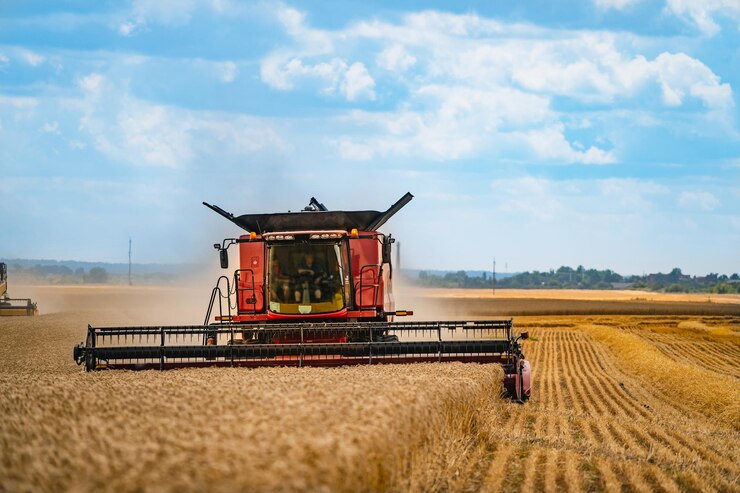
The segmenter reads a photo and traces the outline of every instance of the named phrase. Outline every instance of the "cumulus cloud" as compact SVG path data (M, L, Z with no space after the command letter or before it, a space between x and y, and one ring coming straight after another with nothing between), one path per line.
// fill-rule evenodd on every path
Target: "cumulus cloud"
M619 149L599 138L580 144L567 138L569 125L584 128L570 115L552 110L555 101L608 105L613 114L635 113L635 119L655 126L672 124L664 110L697 111L691 100L703 103L707 117L726 124L735 101L731 87L699 60L684 53L665 52L651 57L637 51L636 37L625 33L550 30L531 25L499 22L472 14L458 15L431 11L409 14L394 22L377 20L357 22L335 31L310 28L305 14L287 7L278 10L278 19L295 44L284 46L266 55L261 63L262 81L277 90L316 90L322 94L341 95L350 102L377 100L385 84L402 85L409 95L398 104L397 110L349 118L349 122L363 126L364 132L351 131L332 142L342 158L367 160L369 156L423 156L438 159L457 159L485 152L491 156L511 157L512 140L528 152L513 152L547 162L602 164L616 163ZM625 7L630 1L612 0L614 7ZM377 67L378 73L370 74L368 67ZM376 134L369 135L366 128L375 128Z
M540 160L568 163L597 164L611 164L616 162L616 156L611 152L592 146L584 150L577 150L565 137L563 124L556 124L547 128L514 134L523 139Z
M344 59L334 58L328 61L314 64L306 64L299 58L292 58L286 62L280 59L264 61L261 68L262 80L275 89L284 90L291 90L299 83L309 81L317 84L323 94L329 95L338 93L342 95L349 101L355 101L363 99L375 99L375 82L368 72L364 64L357 62L348 65Z
M689 209L699 210L708 212L713 210L721 204L718 199L711 193L703 191L683 191L678 198L678 204L682 207Z
M199 157L220 154L247 155L267 149L281 150L284 146L283 140L266 122L244 116L189 110L153 103L138 99L123 86L98 73L92 73L80 79L78 85L81 91L81 99L73 107L81 112L79 130L89 136L92 146L98 151L116 161L139 166L155 166L175 168L187 166Z
M348 101L353 101L364 98L371 99L375 99L375 91L374 93L375 82L368 72L364 64L357 62L351 65L346 71L340 84L340 90L345 96Z

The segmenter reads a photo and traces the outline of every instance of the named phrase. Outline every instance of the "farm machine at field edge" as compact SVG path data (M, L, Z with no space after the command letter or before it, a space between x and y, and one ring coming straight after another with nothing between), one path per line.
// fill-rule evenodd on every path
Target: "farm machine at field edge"
M515 334L512 320L456 321L395 321L396 317L411 316L414 312L396 309L392 288L391 247L395 240L377 230L414 197L408 193L386 211L330 211L313 197L304 211L286 213L233 215L214 205L204 204L246 232L237 238L228 238L216 245L222 269L229 268L228 250L232 245L239 249L239 264L231 276L221 276L213 289L203 325L122 327L88 327L87 340L74 348L74 360L88 371L103 369L161 369L191 367L332 366L452 361L500 364L504 370L504 387L508 395L520 401L528 400L531 390L530 368L521 351L520 340L528 338L528 333Z
M7 265L0 262L0 316L33 316L38 314L37 305L31 299L19 298L10 298L7 293L8 280Z

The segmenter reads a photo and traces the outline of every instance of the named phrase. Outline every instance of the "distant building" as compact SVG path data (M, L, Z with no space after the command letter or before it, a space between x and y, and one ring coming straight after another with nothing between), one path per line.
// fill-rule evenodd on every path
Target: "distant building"
M625 282L612 282L611 285L613 289L628 289L632 287L633 283Z

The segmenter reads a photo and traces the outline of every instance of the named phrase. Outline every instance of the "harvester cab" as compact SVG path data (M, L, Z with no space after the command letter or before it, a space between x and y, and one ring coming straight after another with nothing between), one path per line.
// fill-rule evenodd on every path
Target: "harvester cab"
M329 211L314 198L304 210L296 213L243 215L236 217L217 206L204 204L246 231L237 238L228 238L213 246L218 250L221 266L229 269L229 247L238 248L239 266L227 276L222 276L213 291L204 324L210 323L213 314L216 322L252 323L256 322L323 321L390 321L395 316L412 315L408 310L396 311L392 288L391 246L395 239L376 230L413 198L408 193L386 211Z
M31 299L21 298L10 298L7 292L8 282L8 278L7 265L4 263L0 263L0 316L32 316L38 314L37 305Z
M521 351L520 340L527 337L527 333L515 334L512 320L463 321L395 321L396 317L411 316L413 311L396 309L392 286L393 271L391 262L394 239L377 230L414 197L409 192L385 211L330 211L314 197L301 212L234 215L215 205L203 204L243 230L243 234L215 244L221 266L229 274L220 276L212 290L203 324L198 326L156 327L88 327L87 340L74 348L74 359L89 371L106 368L161 369L189 366L332 366L453 361L501 364L505 374L504 387L509 395L523 402L530 396L530 368ZM238 251L238 264L229 272L231 247Z

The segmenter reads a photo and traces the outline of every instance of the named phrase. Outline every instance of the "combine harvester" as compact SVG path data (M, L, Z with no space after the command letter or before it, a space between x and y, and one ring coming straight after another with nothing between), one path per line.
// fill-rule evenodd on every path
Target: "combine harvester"
M522 402L530 396L530 368L521 351L520 340L528 337L528 333L515 334L511 320L472 321L394 321L395 317L410 316L413 312L395 309L392 287L391 247L395 240L377 230L414 197L408 193L386 211L329 211L313 197L304 211L291 213L233 215L214 205L204 204L246 232L237 238L228 238L216 245L223 270L229 267L228 249L233 245L239 250L239 264L231 276L221 276L213 289L203 326L88 327L87 340L74 348L74 360L88 371L103 369L161 369L191 367L332 366L452 361L499 364L504 368L506 394Z
M6 263L0 263L0 316L33 316L38 314L37 305L30 299L14 298L10 298L7 293L8 280L7 267Z

